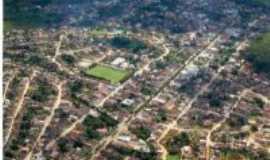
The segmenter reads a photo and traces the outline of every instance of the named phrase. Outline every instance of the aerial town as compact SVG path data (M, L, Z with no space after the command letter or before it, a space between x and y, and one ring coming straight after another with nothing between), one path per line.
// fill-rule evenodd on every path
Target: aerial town
M5 5L3 52L3 136L3 154L5 160L270 160L270 0L253 0L249 3L243 0L91 0L67 0L24 2L6 0Z

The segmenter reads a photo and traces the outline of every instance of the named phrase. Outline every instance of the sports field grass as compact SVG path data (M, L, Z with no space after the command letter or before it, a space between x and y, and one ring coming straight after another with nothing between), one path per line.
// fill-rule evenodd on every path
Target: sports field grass
M113 84L117 84L118 83L124 79L129 75L129 71L118 69L113 68L108 66L101 65L97 65L93 67L88 69L86 72L86 74L97 78L106 80Z
M177 155L168 155L166 159L167 160L180 160L180 157Z

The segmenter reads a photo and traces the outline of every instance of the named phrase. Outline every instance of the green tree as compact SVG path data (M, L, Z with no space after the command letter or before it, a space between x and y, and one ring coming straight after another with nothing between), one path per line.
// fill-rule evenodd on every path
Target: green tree
M101 136L97 131L90 127L87 127L85 131L85 136L90 139L100 139L101 137Z
M253 64L254 69L258 72L268 73L266 74L270 75L270 36L270 32L268 32L254 40L251 44L246 55L246 59Z
M65 139L61 139L57 141L57 145L59 149L60 152L64 153L68 151L68 145L67 147L68 142L69 141Z
M179 152L182 147L183 147L187 145L190 145L191 141L189 136L188 133L184 132L181 132L180 134L174 137L173 137L167 141L166 146L167 149L169 153L174 154L180 153Z
M146 48L146 45L142 42L136 39L130 39L127 37L122 36L118 36L113 38L112 38L110 42L112 46L116 47L117 48L121 48L128 49L136 53L137 52Z
M135 129L132 129L132 131L137 137L141 139L146 140L150 137L151 133L150 129L144 126L141 126Z
M163 122L167 120L167 115L165 110L161 109L160 109L157 114L155 118L156 121L159 122Z
M62 54L61 57L61 58L64 62L65 64L72 65L75 63L75 57L74 57L71 55L66 54Z

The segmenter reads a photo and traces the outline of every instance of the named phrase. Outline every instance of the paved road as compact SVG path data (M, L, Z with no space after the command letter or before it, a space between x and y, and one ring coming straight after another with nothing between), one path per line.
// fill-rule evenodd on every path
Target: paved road
M170 52L170 50L164 44L164 53L160 56L158 58L154 59L145 65L144 66L134 73L134 75L138 75L143 73L146 69L148 69L151 64L162 59L167 56ZM105 102L116 94L128 84L133 80L130 79L128 80L116 88L108 95L97 104L98 109L99 108L103 106ZM82 123L85 118L86 118L88 114L83 115L81 118L76 121L69 127L62 132L59 138L63 137L70 133L77 125L77 124Z
M48 147L52 146L55 144L56 140L66 136L67 135L73 130L75 129L78 124L82 123L87 116L90 112L81 117L73 123L60 134L60 136L50 142L49 141ZM142 67L137 71L133 74L136 75L134 76L142 74L145 70L149 68L149 66L155 62L156 62L163 59L165 57L170 53L170 49L164 44L163 43L164 52L163 54L149 62ZM116 94L128 84L133 80L130 79L128 80L116 88L108 95L97 104L97 108L102 108L105 102ZM162 40L159 42L163 42L163 40Z
M158 93L164 89L169 83L172 80L182 71L186 69L187 66L193 62L196 58L205 54L208 48L210 48L218 41L220 37L218 35L205 49L194 55L189 58L186 62L184 66L185 67L180 67L172 76L168 78L168 80L164 82L164 86L163 84L162 86L156 94L156 95L152 97L138 108L135 112L135 114L133 114L129 117L119 124L115 132L111 135L106 138L102 139L99 144L95 147L93 148L92 152L94 153L90 160L94 160L100 153L103 150L115 139L119 136L119 135L131 122L134 117L136 117L137 113L142 109L143 109L145 105L151 102L151 100L157 96L158 96ZM186 112L190 109L186 108L184 111L185 112Z

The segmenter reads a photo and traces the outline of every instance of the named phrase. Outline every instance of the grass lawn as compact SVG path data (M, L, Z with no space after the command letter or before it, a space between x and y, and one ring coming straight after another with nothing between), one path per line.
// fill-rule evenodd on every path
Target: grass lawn
M14 28L13 24L9 21L4 21L4 31L9 31L13 28Z
M97 65L93 67L88 69L86 72L86 74L97 78L106 80L113 84L117 84L118 83L124 79L128 76L130 72L125 70L117 69L107 66L101 65Z
M180 157L177 155L168 155L166 159L167 160L180 160Z

